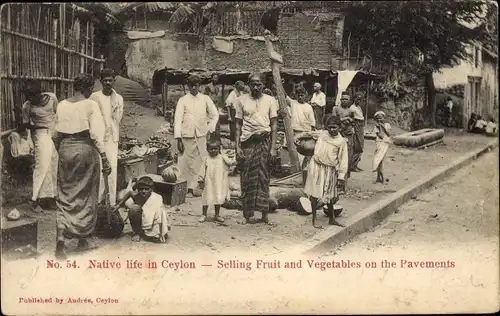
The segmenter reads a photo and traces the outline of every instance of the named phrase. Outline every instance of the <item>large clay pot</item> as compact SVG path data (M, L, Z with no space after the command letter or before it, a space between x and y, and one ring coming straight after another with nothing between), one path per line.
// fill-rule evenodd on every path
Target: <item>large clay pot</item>
M313 156L316 143L316 142L317 141L312 138L301 138L297 140L296 144L297 152L302 155L307 156Z

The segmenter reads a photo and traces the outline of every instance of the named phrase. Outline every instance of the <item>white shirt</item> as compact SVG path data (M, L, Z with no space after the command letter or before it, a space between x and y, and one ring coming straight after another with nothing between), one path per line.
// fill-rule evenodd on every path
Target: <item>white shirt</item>
M491 134L495 133L497 128L497 126L493 121L492 123L491 121L487 123L485 131L487 132L485 133Z
M351 110L353 114L353 118L357 120L364 120L364 116L361 107L360 107L353 103L350 107L350 111Z
M290 104L289 110L289 114L291 117L291 127L293 131L307 132L312 130L312 127L316 126L314 111L312 107L309 103L300 103L296 100L287 97L287 100Z
M205 94L199 93L195 96L190 93L188 93L178 100L175 112L174 121L174 138L186 138L201 137L207 135L207 133L215 131L215 129L219 116L219 112L211 98Z
M226 107L233 106L234 106L234 103L236 100L238 98L245 93L243 92L245 91L241 91L241 92L236 89L233 89L228 96L226 100Z
M88 99L72 103L66 100L61 101L57 107L55 127L55 131L67 134L73 134L88 130L92 139L95 141L100 152L105 152L103 143L105 132L105 126L98 103L89 99Z
M254 99L250 94L245 94L238 98L234 104L235 110L235 118L243 120L240 137L241 141L248 140L252 135L264 132L270 132L271 130L270 123L272 119L277 117L278 109L278 105L276 99L268 95L264 94L258 99Z
M123 97L117 93L114 89L109 97L103 94L102 90L93 93L89 99L93 100L97 102L101 111L106 129L105 141L110 141L119 142L119 128L123 115L124 108L124 104Z
M312 103L316 103L318 106L323 107L326 105L326 94L321 91L313 93L313 94L310 101L312 105Z

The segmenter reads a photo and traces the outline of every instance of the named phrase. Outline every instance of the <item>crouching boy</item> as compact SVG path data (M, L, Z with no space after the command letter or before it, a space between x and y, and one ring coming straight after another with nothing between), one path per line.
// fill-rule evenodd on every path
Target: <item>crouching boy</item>
M164 206L162 196L154 192L154 182L149 176L144 176L139 179L132 188L120 201L116 207L128 213L131 226L134 234L132 238L133 241L139 241L143 239L147 241L165 243L167 239L170 227L167 215L167 210Z

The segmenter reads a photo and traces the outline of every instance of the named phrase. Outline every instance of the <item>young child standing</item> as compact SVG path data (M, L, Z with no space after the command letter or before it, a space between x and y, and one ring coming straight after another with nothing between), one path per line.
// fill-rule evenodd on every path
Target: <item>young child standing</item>
M199 172L198 181L199 187L203 189L202 198L203 205L202 208L202 215L199 220L199 222L205 222L207 219L207 213L209 205L213 205L215 209L215 215L214 220L220 223L224 222L224 218L220 216L220 207L226 200L230 198L229 181L229 170L237 161L232 157L227 156L221 153L221 144L219 140L215 138L207 140L207 147L208 155L203 162Z
M305 136L316 138L316 143L313 156L309 164L307 177L305 185L304 191L310 198L312 210L312 223L314 228L322 228L322 226L315 224L317 211L318 203L325 203L328 207L329 225L343 226L334 219L334 204L339 200L337 188L338 183L343 185L348 169L348 153L347 140L340 135L340 118L337 116L330 116L326 121L326 130L322 130L305 133L298 137L298 140Z
M377 111L374 116L376 123L373 132L376 136L376 148L373 160L373 172L377 172L377 177L375 183L384 183L383 168L383 162L386 155L389 147L391 143L391 126L388 122L384 122L385 114L383 111Z

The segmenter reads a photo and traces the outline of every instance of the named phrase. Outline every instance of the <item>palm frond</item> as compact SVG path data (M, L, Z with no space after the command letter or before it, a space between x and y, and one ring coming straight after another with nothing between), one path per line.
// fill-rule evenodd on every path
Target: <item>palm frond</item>
M179 25L184 23L188 21L193 21L196 15L196 11L194 9L187 5L181 4L179 4L178 8L174 11L168 21L169 24L175 25Z

